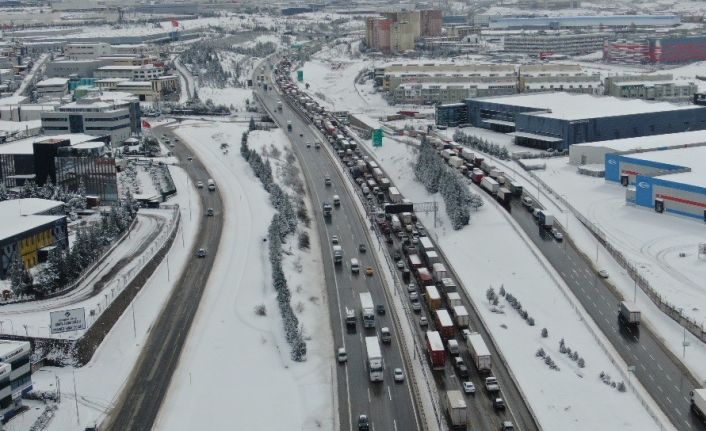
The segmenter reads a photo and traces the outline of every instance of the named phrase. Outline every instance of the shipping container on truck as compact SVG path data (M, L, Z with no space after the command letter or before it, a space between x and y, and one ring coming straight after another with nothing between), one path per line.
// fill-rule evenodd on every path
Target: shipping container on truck
M631 325L639 325L641 320L641 312L633 302L629 301L621 301L620 306L619 313L621 318L627 323Z
M437 331L427 331L426 334L427 347L431 365L433 370L444 370L445 367L446 353L443 342L440 335Z
M392 186L388 189L388 195L391 203L397 203L401 202L402 198L401 194L396 187Z
M424 287L426 295L426 302L431 312L440 308L441 308L442 304L441 295L440 295L436 286L430 285Z
M389 179L385 177L384 177L380 179L379 184L379 185L383 190L387 190L391 188L391 183Z
M447 161L453 156L455 155L455 152L450 149L444 149L441 153L442 157Z
M539 221L540 225L545 228L550 228L553 226L554 222L554 216L549 211L545 210L540 210L538 211Z
M474 364L479 372L489 372L491 369L491 355L484 341L479 333L473 332L467 337L467 346Z
M484 176L481 181L480 184L481 187L493 195L496 194L499 188L499 184L495 180L490 177L486 176Z
M366 365L369 373L369 377L371 382L383 381L383 369L384 367L382 354L377 336L369 336L365 338L366 352L367 358Z
M430 250L432 251L426 251L424 255L425 262L428 267L434 266L433 265L433 264L442 262L441 261L441 259L438 254L435 250Z
M508 189L504 187L500 187L498 190L497 195L497 199L501 204L506 205L510 202L512 194L511 193Z
M457 291L457 287L453 279L449 277L443 277L439 285L442 293L447 294L451 292L455 292Z
M706 389L694 389L691 393L691 407L692 411L700 417L702 421L706 420Z
M444 278L448 278L448 273L446 268L444 264L442 263L434 263L432 266L432 272L433 278L435 282L440 282Z
M453 307L462 305L462 301L461 298L460 293L456 292L450 292L445 295L445 296L447 304L448 307L452 309Z
M372 174L376 181L378 181L384 177L383 171L379 168L376 168L372 170Z
M363 292L358 296L360 296L361 308L361 314L364 328L371 328L375 327L375 315L374 304L370 292Z
M402 229L402 225L398 216L396 215L392 215L391 218L391 222L392 228L394 231L398 231Z
M455 168L459 168L463 166L464 163L462 158L461 158L457 156L453 156L449 158L448 163L451 167Z
M470 176L471 180L476 184L480 184L480 183L485 175L485 174L482 170L478 168L474 168L471 173Z
M506 181L506 178L504 174L497 176L496 180L501 186L505 185Z
M493 169L494 169L494 165L488 161L484 160L482 160L480 164L480 168L487 174L489 174L492 168Z
M442 395L442 402L445 413L449 420L451 427L455 429L465 429L469 421L469 412L467 406L465 397L460 390L447 390Z
M461 151L461 157L468 162L470 162L472 163L474 159L474 154L471 150L467 148L463 148Z
M408 255L408 262L410 269L415 269L420 268L424 266L420 258L417 254L413 253Z
M489 176L497 181L498 177L501 176L502 173L498 168L494 167L492 168L491 168L488 174Z
M506 180L505 186L513 195L514 196L518 196L518 197L522 195L523 188L521 184L515 180L514 179L510 179L506 177L507 181Z
M416 281L420 287L430 285L434 285L433 279L427 268L423 267L415 270L414 272Z
M412 223L412 213L407 211L400 213L400 215L399 216L403 225L407 225Z
M418 246L419 250L423 252L432 251L434 250L434 247L431 241L428 237L420 237L419 240Z
M468 312L465 306L461 305L458 305L451 308L453 314L454 320L458 328L465 328L469 327L470 323L470 317Z
M437 329L441 336L443 340L448 340L453 338L455 334L455 327L448 310L444 309L438 309L433 312L435 324Z
M482 166L484 159L483 157L479 157L477 154L474 158L473 163L476 168L478 168L482 169Z

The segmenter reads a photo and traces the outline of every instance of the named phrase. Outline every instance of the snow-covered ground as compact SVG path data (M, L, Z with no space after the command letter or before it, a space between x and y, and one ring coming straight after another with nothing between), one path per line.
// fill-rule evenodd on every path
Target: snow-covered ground
M132 371L135 362L154 322L180 275L176 268L183 268L192 257L191 252L200 219L195 217L191 222L189 215L190 200L192 210L201 213L198 195L193 183L187 184L187 178L182 168L171 166L170 170L179 193L168 203L179 204L181 213L180 230L168 255L138 293L130 307L118 320L88 364L80 368L66 367L62 368L44 367L32 374L33 383L35 390L56 391L56 376L60 381L62 401L54 418L45 430L49 431L61 431L84 428L100 422L114 403ZM76 409L73 384L74 378L78 397L78 418Z
M306 253L298 253L295 238L290 238L285 248L286 255L290 243L293 254L283 261L293 299L292 304L303 325L308 347L307 361L302 363L291 361L271 279L267 242L263 242L274 210L264 189L238 151L241 136L246 126L234 123L214 122L180 126L176 131L204 162L221 188L226 214L221 245L201 303L155 427L161 430L189 430L203 426L203 418L208 417L210 429L228 429L236 421L241 429L333 429L333 349L324 294L325 288L320 273L320 251L313 246L317 239L312 235L312 249ZM278 131L255 134L252 145L284 147L284 135ZM256 316L254 308L262 303L266 306L267 316ZM219 146L224 142L232 144L229 153L225 156Z
M624 364L604 351L600 343L608 344L567 288L523 233L495 203L486 199L485 206L472 215L471 224L460 231L453 231L442 202L438 196L430 196L412 176L416 149L384 138L382 149L374 149L375 156L404 195L414 202L436 200L440 203L439 226L434 229L433 214L421 215L426 226L436 239L463 282L468 294L475 303L544 429L560 429L571 423L572 429L659 429L632 392L621 393L601 382L598 374L605 371L616 381L624 380ZM537 323L534 327L528 326L515 310L506 305L504 313L494 313L488 305L486 290L491 287L498 291L501 286L515 296ZM580 368L558 350L561 337L585 359L586 368ZM541 347L553 358L561 370L550 370L534 353ZM542 339L540 332L546 326L550 337Z

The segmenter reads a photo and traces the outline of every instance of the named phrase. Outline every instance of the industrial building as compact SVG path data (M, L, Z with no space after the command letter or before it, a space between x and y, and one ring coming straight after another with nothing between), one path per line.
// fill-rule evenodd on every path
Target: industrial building
M558 16L536 17L493 17L489 18L489 27L496 29L509 29L513 28L520 29L543 28L550 29L600 27L620 27L624 28L633 27L662 27L679 25L681 21L679 16L675 15L607 15L605 16Z
M698 87L694 82L688 81L674 81L672 74L644 75L633 75L609 77L605 77L604 94L606 95L623 98L635 98L647 100L688 101L693 99L694 94L698 91Z
M46 210L55 208L58 202L40 199L18 199L0 202L0 278L5 279L7 275L7 271L14 259L20 259L26 269L30 268L45 260L47 252L56 247L68 249L68 241L67 222L65 214L44 214Z
M647 136L632 138L610 140L570 145L569 150L569 163L576 165L583 165L604 164L606 154L629 154L650 151L659 151L671 149L706 146L706 130L699 130L676 133Z
M598 94L602 93L602 83L599 73L586 74L580 66L572 64L531 64L529 65L520 65L518 75L518 92L534 92L561 91L573 93Z
M142 81L156 79L162 76L164 70L160 67L156 67L152 64L145 64L147 65L135 66L116 66L118 65L104 66L100 67L95 71L93 76L98 79L111 78L124 78L138 81Z
M68 78L62 78L59 77L55 78L50 78L37 82L35 86L37 92L37 96L41 98L60 98L67 94L68 90Z
M605 32L579 33L557 32L524 32L521 34L513 34L505 35L503 39L503 51L510 53L517 53L542 58L553 55L583 55L603 49L605 43L612 35Z
M381 86L382 91L393 91L400 85L404 83L459 83L482 82L504 84L511 83L512 87L516 87L516 73L514 65L500 64L464 64L464 65L428 63L429 64L392 64L376 69L376 85Z
M625 155L615 154L606 155L605 179L609 181L619 182L628 187L626 194L626 200L639 206L651 208L660 213L665 212L698 219L706 222L706 146L694 147Z
M623 40L605 43L603 54L604 61L612 62L642 64L653 63L683 63L706 60L706 36L700 35L691 36L673 37L668 36L627 41Z
M22 402L23 396L30 392L33 388L31 376L32 372L30 357L32 351L31 346L29 341L0 340L0 419L4 422L8 420L16 414L23 406Z
M681 106L663 102L651 102L560 92L553 92L471 99L467 99L468 121L471 125L511 134L515 139L516 144L543 149L566 150L571 145L579 143L706 129L706 108L698 106Z

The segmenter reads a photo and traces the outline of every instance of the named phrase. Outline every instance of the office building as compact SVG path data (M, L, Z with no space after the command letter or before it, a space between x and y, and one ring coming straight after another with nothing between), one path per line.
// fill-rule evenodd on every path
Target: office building
M33 388L31 376L32 372L30 360L31 350L30 342L26 341L0 340L0 419L7 421L19 411L23 406L22 400L23 396L30 392Z

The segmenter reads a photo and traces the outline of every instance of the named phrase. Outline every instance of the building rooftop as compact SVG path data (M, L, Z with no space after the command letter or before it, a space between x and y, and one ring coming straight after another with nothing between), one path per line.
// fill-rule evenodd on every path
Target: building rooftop
M33 154L33 144L48 139L69 139L72 146L85 142L97 139L93 136L85 134L58 134L60 135L44 136L44 135L27 138L14 141L0 145L0 154Z
M701 146L699 147L694 147L630 154L628 157L635 159L691 168L690 172L677 173L657 176L660 179L699 187L706 188L706 147Z
M629 138L618 139L586 143L578 144L573 144L572 147L601 147L610 149L621 152L624 151L659 150L674 147L694 146L700 144L706 144L706 130L694 131L666 134Z
M706 116L706 108L692 105L677 105L665 102L652 102L636 99L624 99L606 96L597 96L586 94L578 94L562 92L544 92L539 93L479 98L471 98L473 100L524 107L531 109L541 110L544 112L530 112L529 115L568 120L574 120L649 113L679 110L696 109L703 109Z
M15 105L20 104L26 102L28 98L25 96L6 96L8 97L4 97L0 98L0 106Z
M19 207L21 206L21 215L34 215L48 211L59 207L63 207L64 203L60 201L36 198L26 198L22 199L8 200L0 202L0 213L12 215L13 211L16 215L20 215L20 211Z
M38 215L28 214L30 210L34 205L28 201L29 209L24 208L25 199L18 199L16 200L9 200L0 202L0 241L2 241L31 229L43 226L61 219L66 216L46 215ZM0 344L0 351L2 348L2 344Z
M51 78L45 79L40 81L35 84L38 87L45 87L49 86L66 85L68 82L68 78L56 77L55 78Z
M0 361L5 361L9 357L13 357L18 353L23 351L30 352L30 343L27 341L3 340L0 340Z

